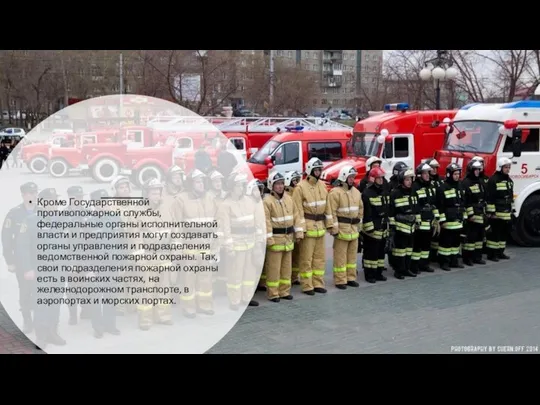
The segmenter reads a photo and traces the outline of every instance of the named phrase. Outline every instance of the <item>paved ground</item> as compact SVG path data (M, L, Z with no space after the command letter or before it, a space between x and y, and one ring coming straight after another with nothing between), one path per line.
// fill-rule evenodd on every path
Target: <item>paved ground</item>
M448 353L466 346L495 346L497 350L508 350L498 346L531 346L533 351L540 352L540 269L537 264L540 252L534 249L510 248L509 253L513 260L446 272L441 271L402 281L389 277L388 281L372 285L362 282L360 288L343 291L330 287L328 295L311 297L296 293L294 301L275 304L260 298L264 305L255 309L249 309L231 332L211 349L209 353Z
M331 286L331 260L327 262L328 295L311 297L301 294L298 286L293 288L295 300L276 304L267 301L262 293L256 294L262 306L248 309L240 321L223 340L211 349L208 353L447 353L459 350L470 350L470 346L493 346L496 351L507 350L500 346L522 347L525 352L530 345L533 351L540 350L540 249L525 249L512 247L508 250L513 260L447 272L441 271L402 281L394 279L390 274L387 282L370 285L361 280L361 288L341 291ZM0 353L37 353L32 344L11 321L0 305ZM92 184L86 180L73 178L65 184L77 182L84 186ZM329 237L327 247L328 258L332 257Z

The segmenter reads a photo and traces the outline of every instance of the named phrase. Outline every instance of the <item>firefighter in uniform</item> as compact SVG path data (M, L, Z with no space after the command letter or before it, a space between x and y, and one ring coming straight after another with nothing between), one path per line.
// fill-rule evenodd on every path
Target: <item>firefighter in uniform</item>
M485 193L484 198L487 202L487 185L489 178L485 173L485 163L484 158L478 156L474 156L470 161L477 161L481 163L482 167L480 173L480 179L482 184L483 182ZM487 247L486 245L487 241L486 236L490 228L490 224L488 218L484 218L486 219L484 223L483 252L487 252Z
M511 230L512 216L514 209L514 195L513 188L514 184L509 175L512 162L509 158L501 157L497 162L498 169L490 178L487 184L487 212L490 217L490 231L487 236L487 240L486 245L488 253L487 258L492 261L499 261L499 259L510 259L504 252L507 238Z
M355 177L357 173L353 166L347 165L342 168L337 178L337 186L332 189L328 196L328 203L332 217L333 225L331 233L334 238L333 249L333 276L335 286L339 289L345 290L347 286L358 287L357 276L357 256L359 232L361 225L363 214L363 206L361 193L354 186Z
M480 174L479 177L480 179L486 186L489 179L489 178L490 177L485 174L485 163L484 158L483 158L479 156L474 156L471 160L472 162L476 161L480 162L481 166Z
M98 304L94 303L85 309L90 312L90 316L95 338L102 338L105 332L114 335L121 334L116 325L116 310L114 304L105 302L104 300L116 298L113 294L98 292L92 295L92 299L97 299L101 300ZM94 279L91 285L99 291L103 288L105 289L114 287L114 281L103 281ZM99 189L90 193L90 199L96 201L109 196L108 192L104 189ZM111 219L105 216L101 217L97 216L92 216L87 220L97 223L101 222L103 225L103 229L105 229L105 223ZM111 271L104 274L100 273L96 274L100 279L103 276L108 276L112 278L114 275ZM97 210L105 210L109 208L105 205L101 205L94 208ZM92 264L96 265L103 265L107 263L100 262ZM111 265L116 264L111 259ZM122 241L115 240L117 243ZM70 319L71 321L71 312Z
M462 255L464 264L471 266L475 263L480 264L487 264L482 259L486 217L485 185L480 176L482 165L478 160L471 160L467 166L467 171L466 176L462 183L462 188L464 192L464 203L468 222L466 230L466 239L463 245L463 251Z
M171 207L175 204L173 200L183 191L184 171L178 166L172 166L168 171L165 177L165 186L163 191L162 202L163 205Z
M66 344L65 340L59 336L58 331L60 311L59 299L64 295L58 291L63 287L59 274L51 279L38 282L37 279L40 275L38 271L40 264L38 257L38 244L46 244L49 240L38 238L38 232L53 232L53 228L49 228L44 225L40 224L41 217L37 211L50 211L57 210L57 206L49 204L29 215L21 223L16 240L15 250L17 257L21 259L17 264L24 277L30 284L29 288L31 292L30 303L34 308L34 317L33 321L36 334L36 345L43 350L49 344L61 346ZM57 200L58 196L54 188L47 188L38 193L38 200L43 199L49 201ZM38 287L44 287L46 293L38 293ZM52 304L40 302L39 300L51 300Z
M300 245L299 261L302 290L306 295L312 295L316 293L326 293L324 277L326 260L325 249L325 239L326 229L332 227L332 217L326 202L328 193L324 184L319 179L324 165L319 158L311 158L306 165L306 178L300 181L296 187L293 196L293 200L299 212L300 217L304 219L304 238Z
M231 310L237 311L242 303L257 307L257 302L252 302L252 298L256 288L256 276L255 267L252 262L254 248L257 241L255 237L257 227L262 227L258 221L264 220L264 214L255 209L259 206L253 203L252 198L247 196L248 176L244 173L233 172L229 177L227 187L231 194L220 207L217 217L220 228L223 233L221 239L226 252L225 270L227 275L227 291Z
M118 198L127 198L132 196L132 192L131 185L129 178L122 176L117 176L111 183L111 192L113 197ZM116 308L117 315L123 316L127 313L132 313L137 311L135 305L131 305L119 304ZM130 222L132 219L131 217L125 218L122 217L126 222ZM127 292L124 298L130 298ZM125 286L128 287L127 283ZM124 212L124 210L121 211Z
M383 180L385 173L382 168L378 167L371 170L371 176L374 180L366 188L362 194L363 211L363 224L362 228L364 248L363 249L363 264L365 280L369 283L374 283L377 281L385 281L388 279L383 275L384 267L385 252L388 235L389 213L389 205L390 199L388 191Z
M396 162L392 170L392 175L388 184L390 192L399 186L398 177L399 173L407 168L407 165L403 162Z
M154 323L166 325L173 325L171 304L166 301L170 296L159 293L154 294L145 293L140 296L140 300L137 304L138 320L138 325L140 329L145 331L149 330ZM163 184L158 179L153 178L143 183L143 197L148 199L149 204L147 207L160 213L157 221L162 222L172 222L171 207L165 207L162 202ZM165 271L157 275L150 271L145 271L142 275L144 278L144 287L148 288L159 287L166 288L170 286L170 271ZM146 254L148 255L157 254L158 260L144 260L142 265L149 266L160 266L169 267L173 264L169 261L159 260L159 256L167 252L160 249L156 250L151 250L137 251L138 254ZM150 245L158 242L153 238L143 238L145 233L153 232L153 228L148 228L139 226L139 231L141 235L141 243ZM170 232L168 235L159 240L159 244L167 244L170 240L171 229L161 229L160 232ZM160 300L155 306L147 301L154 299ZM154 281L155 276L159 278L159 281ZM148 222L143 219L139 224L143 222Z
M266 222L266 231L267 257L265 265L266 273L267 298L274 302L280 302L280 299L292 300L291 290L292 258L292 252L294 248L294 240L302 240L304 230L298 210L292 199L285 191L285 178L280 172L273 172L268 180L268 186L271 191L264 199L264 207Z
M399 186L398 180L398 176L401 171L407 169L407 165L403 162L396 162L392 170L392 175L388 184L388 192L390 193ZM389 263L393 269L394 267L394 258L392 254L392 250L391 249L387 252L388 258Z
M207 192L206 175L197 169L193 169L186 178L186 193L182 193L175 202L174 215L175 221L192 222L202 224L213 222L215 218L215 203L211 195ZM213 290L213 275L207 272L201 271L196 273L190 272L183 272L182 287L186 288L187 292L181 294L180 299L183 305L183 314L189 318L194 318L197 312L208 315L214 315ZM212 247L208 250L183 250L183 253L195 255L195 260L183 263L188 266L217 266L217 262L213 260L205 260L203 255L214 253L217 257L217 252L213 252ZM207 244L209 240L196 238L185 242L195 245ZM206 229L203 227L194 228L202 233L212 232L210 228ZM179 230L181 232L191 232L195 229L191 227Z
M33 309L32 303L33 297L33 287L32 282L25 277L24 269L20 266L21 262L24 258L16 256L16 238L19 233L20 227L26 217L34 214L36 209L38 188L34 182L29 182L22 185L20 189L23 202L10 210L5 218L2 229L2 236L3 256L7 265L8 271L16 274L19 291L19 302L20 308L23 318L23 333L27 334L33 331L32 313Z
M439 194L439 189L443 183L443 179L441 177L438 173L438 170L440 166L436 159L429 159L424 162L431 167L430 175L431 183L435 190L437 196L436 198L439 202L438 192ZM436 220L433 227L434 232L431 239L430 247L430 251L429 262L438 262L438 253L440 233L440 221Z
M300 285L299 274L299 256L301 239L295 240L295 247L292 253L292 272L291 279L293 285ZM292 198L294 190L298 184L302 177L301 173L294 171L290 171L285 173L285 192Z
M394 276L398 279L403 279L407 276L412 277L416 277L416 273L411 272L412 259L414 242L414 234L419 222L417 214L417 198L415 194L412 190L412 184L415 176L414 172L411 168L407 168L399 173L397 178L399 186L390 193L390 224L393 241L393 245L392 254L394 258L395 270Z
M411 268L412 272L417 274L421 272L434 272L434 269L429 266L429 258L432 236L438 229L439 212L436 206L437 202L436 190L430 178L431 167L427 163L422 163L416 167L416 179L413 184L412 189L417 198L418 203L417 208L420 219L420 224L415 233L414 244Z
M224 177L219 171L215 170L209 174L209 189L208 193L213 199L215 206L214 218L216 216L221 206L226 200L228 196L225 190ZM215 275L213 282L215 287L214 291L219 294L223 294L225 291L227 278L225 270L221 268ZM219 257L225 257L225 252L223 251L223 247L219 247Z
M373 156L368 158L366 162L366 166L367 170L365 177L361 180L359 184L358 189L361 193L363 193L368 184L372 182L373 176L370 175L371 170L378 167L382 164L382 160L377 157ZM383 179L384 187L387 188L388 186L388 182L385 177Z
M448 271L452 268L463 268L463 265L459 263L458 256L460 250L461 238L460 234L463 227L463 221L466 217L464 206L463 193L460 182L461 167L454 163L450 163L446 169L446 179L438 190L438 206L441 217L440 216L441 229L438 253L439 264L442 270Z
M261 256L261 252L265 251L266 241L266 237L264 234L264 209L263 202L265 189L265 185L259 179L252 179L248 184L246 190L246 194L252 210L255 212L256 230L254 237L258 248L252 249L251 262L254 267L262 269L258 284L260 285L263 275L266 277L265 272L265 264L266 256ZM249 304L251 306L259 306L258 302L251 300ZM251 281L246 281L245 285L251 288Z
M76 325L79 317L78 310L79 304L73 304L75 301L72 300L68 305L69 313L69 325ZM80 186L72 186L67 189L68 198L76 200L82 200L84 197L84 189ZM87 306L81 305L80 319L87 319L91 317L91 314ZM65 211L74 211L83 207L76 208L70 204L65 209ZM74 216L66 216L64 221L69 222L73 221ZM77 298L76 294L68 293L66 298ZM68 284L68 287L76 288L79 284L71 282L73 283ZM72 238L71 243L73 245L79 242L85 242L82 240L73 240ZM88 218L79 218L80 221L86 221ZM74 229L75 232L80 229ZM66 265L70 265L67 262Z

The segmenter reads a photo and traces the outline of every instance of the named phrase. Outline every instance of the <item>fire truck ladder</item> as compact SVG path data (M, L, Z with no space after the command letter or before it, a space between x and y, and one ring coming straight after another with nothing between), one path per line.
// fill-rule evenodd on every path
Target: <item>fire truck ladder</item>
M158 116L147 121L147 126L154 129L165 130L173 130L178 129L182 130L187 127L208 126L207 130L211 130L212 125L217 125L225 121L229 120L229 118L223 117L204 117L196 115L191 116Z
M218 124L218 128L222 131L235 132L262 132L266 133L277 132L286 132L286 128L297 127L303 127L303 130L316 131L345 130L351 130L352 127L327 119L321 118L302 118L280 117L246 117L234 119Z

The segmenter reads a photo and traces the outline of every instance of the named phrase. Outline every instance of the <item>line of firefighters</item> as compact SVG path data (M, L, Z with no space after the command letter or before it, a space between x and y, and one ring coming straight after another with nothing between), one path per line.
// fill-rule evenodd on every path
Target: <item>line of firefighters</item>
M353 185L357 172L351 165L342 168L334 186L329 193L319 179L324 164L314 157L306 164L306 178L302 180L300 173L272 173L267 181L271 194L264 199L268 235L267 239L268 251L259 289L268 291L268 298L277 302L280 297L291 299L288 286L290 282L301 285L304 294L325 293L325 254L324 237L327 231L334 237L333 252L333 280L337 288L357 287L357 254L363 250L362 263L366 282L387 281L383 273L387 253L396 278L415 277L421 272L433 272L429 262L438 262L442 270L448 271L452 268L465 268L460 259L467 265L484 264L483 252L487 250L487 260L510 259L504 252L512 221L513 205L513 182L509 176L512 160L500 157L496 173L488 179L484 172L484 160L475 156L467 165L465 178L460 181L462 168L453 162L447 166L445 179L438 175L439 162L432 158L412 169L400 161L395 165L389 183L385 178L380 159L373 157L367 160L368 172L357 188Z
M468 165L465 179L461 181L461 168L454 163L447 166L445 179L437 175L439 163L433 158L413 169L400 162L394 166L392 177L387 181L379 159L373 157L367 160L368 172L357 188L353 183L357 174L352 166L344 166L330 192L320 178L323 162L316 157L307 162L305 177L297 172L272 172L267 180L268 194L262 182L235 171L226 178L217 170L206 173L196 169L187 174L175 165L167 173L164 184L152 178L144 184L142 196L149 200L150 208L159 210L162 220L201 222L218 221L218 240L209 251L189 253L200 254L220 252L210 259L226 267L216 275L206 272L182 274L180 279L160 278L160 285L178 284L190 292L178 296L184 316L192 319L198 313L214 315L214 296L220 284L226 287L230 308L237 311L241 304L259 306L252 298L256 289L266 291L267 298L274 302L293 299L290 286L298 283L305 295L326 294L325 274L326 262L325 237L328 232L333 236L333 282L338 289L359 286L357 269L358 253L363 252L362 258L365 280L370 283L387 280L384 274L386 253L396 278L414 277L421 272L433 272L429 262L439 262L441 269L448 271L453 267L464 267L459 258L467 265L486 264L481 255L486 248L488 260L508 259L504 252L513 210L513 183L509 176L511 161L506 158L499 159L497 172L488 179L484 174L483 160L475 156ZM45 189L38 194L37 185L30 183L21 186L23 203L12 209L5 220L2 232L3 252L9 271L17 274L25 333L33 329L32 285L35 279L34 271L37 265L24 250L36 245L38 241L29 239L37 230L36 197L57 198L55 189ZM172 324L171 305L164 303L156 306L116 307L117 312L137 311L140 329L148 330L153 323ZM50 309L39 337L43 343L66 344L57 334L59 310ZM98 310L93 321L96 337L101 337L104 332L119 333L110 310ZM132 197L130 180L120 176L112 182L112 197ZM70 187L68 197L84 198L82 187ZM104 189L91 192L90 199L101 199L110 195ZM77 324L78 308L70 306L70 324ZM145 276L147 285L152 285L151 274ZM207 265L209 261L202 256L199 265ZM263 271L259 281L256 275L261 266ZM196 245L204 240L189 241Z

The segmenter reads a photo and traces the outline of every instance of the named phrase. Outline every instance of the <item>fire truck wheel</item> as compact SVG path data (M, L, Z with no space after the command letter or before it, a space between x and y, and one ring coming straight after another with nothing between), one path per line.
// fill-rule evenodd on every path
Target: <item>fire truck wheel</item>
M53 177L58 178L67 176L67 175L69 171L69 167L66 162L62 159L55 159L49 162L49 174Z
M535 247L540 247L540 194L533 194L526 199L521 208L519 217L514 231L512 235L513 238L516 243L522 246Z
M112 181L116 177L120 174L120 167L117 161L113 159L107 158L103 158L98 161L92 166L91 171L93 179L99 182L103 183L107 183Z
M154 165L150 165L142 168L138 171L136 178L136 184L141 187L144 183L144 182L151 178L156 178L160 181L162 180L163 176L163 174L160 168Z
M35 174L42 174L46 172L48 167L48 161L45 157L39 156L37 157L32 158L32 160L28 163L28 167L31 172Z

